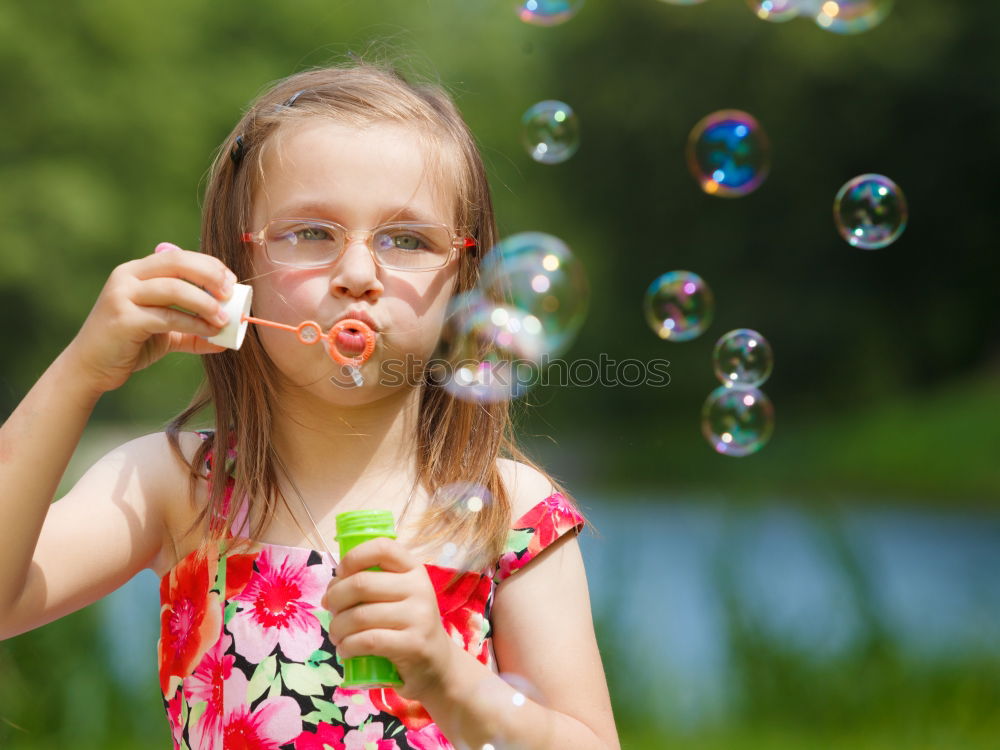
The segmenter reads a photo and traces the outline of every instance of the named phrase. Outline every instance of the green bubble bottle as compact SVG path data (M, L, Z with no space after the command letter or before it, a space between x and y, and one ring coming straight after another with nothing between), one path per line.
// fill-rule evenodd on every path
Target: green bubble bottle
M338 514L336 518L336 535L341 559L355 547L368 540L381 537L396 538L393 519L391 511L377 510L358 510ZM391 661L381 656L357 656L343 660L344 678L341 687L365 689L401 686L403 682ZM371 570L380 570L376 565Z

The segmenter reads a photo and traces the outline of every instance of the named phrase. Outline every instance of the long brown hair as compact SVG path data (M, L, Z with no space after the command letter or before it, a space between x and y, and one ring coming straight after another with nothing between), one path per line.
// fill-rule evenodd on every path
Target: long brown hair
M356 62L349 65L304 71L275 83L253 103L223 143L211 167L203 209L201 250L221 259L241 280L254 274L241 235L248 230L254 196L261 183L262 148L284 123L307 117L323 117L358 126L387 121L411 126L437 148L443 158L430 161L457 185L456 227L476 240L476 247L461 255L455 294L475 287L481 255L498 240L488 181L476 141L449 96L436 84L412 84L388 65ZM539 468L522 453L513 437L509 403L480 403L456 399L427 374L421 386L417 435L418 480L432 499L418 523L425 544L448 540L474 553L466 560L471 568L493 563L502 552L512 518L510 497L497 465L498 458L509 458ZM240 350L202 356L206 378L187 408L168 423L166 431L174 451L183 458L178 435L193 416L214 406L214 434L200 445L190 465L192 498L207 454L211 450L219 475L230 470L235 476L234 498L260 498L264 506L251 513L250 540L259 539L274 515L279 499L288 506L278 487L276 469L279 463L271 442L271 394L276 392L276 372L252 326ZM216 481L191 530L201 527L209 539L222 537L233 525L240 503L226 501L225 481ZM468 481L483 485L492 498L477 513L457 512L453 496L438 489ZM239 446L231 465L225 458L233 446Z

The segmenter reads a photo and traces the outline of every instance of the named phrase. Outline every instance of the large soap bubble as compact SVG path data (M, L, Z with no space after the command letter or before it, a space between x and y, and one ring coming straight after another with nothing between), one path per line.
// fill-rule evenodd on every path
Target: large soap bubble
M805 0L806 4L803 10L813 16L817 24L823 29L840 34L856 34L868 31L882 22L891 10L894 0Z
M698 336L708 328L714 315L714 297L709 287L701 277L690 271L679 270L666 273L655 279L647 289L643 304L646 320L653 331L662 339L677 342L687 341Z
M869 250L883 248L896 240L905 228L908 216L907 203L901 189L890 178L877 174L864 174L850 180L841 187L834 200L834 217L837 228L842 237L853 246Z
M565 161L576 153L580 142L580 130L578 120L572 108L564 102L556 100L544 100L533 105L522 115L522 141L528 153L535 161L545 164L557 164Z
M502 240L484 257L480 267L479 287L487 298L499 303L507 303L540 321L544 350L553 355L563 352L569 347L585 319L589 296L589 287L585 271L564 241L555 236L540 232L525 232L512 235Z
M542 356L547 351L541 322L531 314L520 309L491 300L478 290L455 296L449 304L447 325L444 336L449 345L448 357L435 361L431 369L431 376L435 382L457 398L469 401L495 402L523 396L537 380Z
M552 26L564 23L577 14L584 4L584 0L521 0L515 4L518 18L527 23L540 26Z
M692 174L706 193L721 197L741 197L754 191L763 183L770 169L770 147L768 138L758 122L753 116L740 110L720 110L707 116L697 123L689 135L687 147L687 162Z
M770 345L762 335L751 329L744 329L731 330L722 336L716 343L713 354L713 363L715 374L724 385L758 386L764 383L770 375L773 367L773 357Z
M800 0L747 0L748 5L757 17L763 20L776 23L789 21L797 17L800 12Z
M723 385L715 389L707 398L702 408L702 433L713 449L723 455L742 457L759 451L770 439L774 425L774 409L768 397L756 387Z

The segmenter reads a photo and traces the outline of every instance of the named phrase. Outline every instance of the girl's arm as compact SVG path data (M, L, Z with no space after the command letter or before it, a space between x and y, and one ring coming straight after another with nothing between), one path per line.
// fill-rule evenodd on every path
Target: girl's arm
M217 334L221 326L208 322L220 311L216 299L181 279L191 279L222 298L227 271L216 258L178 250L128 262L114 270L78 335L50 366L0 429L0 638L6 638L52 620L107 593L154 559L162 546L164 526L155 505L167 476L175 476L179 460L164 459L165 438L153 436L129 443L98 462L60 503L50 503L96 402L103 392L120 386L135 371L151 364L169 351L213 352L222 350L199 337ZM198 313L200 318L169 308L176 304Z
M527 566L499 584L492 613L494 654L500 672L523 676L538 694L520 705L519 691L491 672L465 651L455 650L451 675L438 698L424 698L424 705L436 720L440 714L471 747L491 743L533 750L569 748L576 750L618 750L619 744L605 676L595 635L586 574L576 534L566 534L540 553ZM516 465L514 518L553 491L547 480L531 468L521 464Z
M419 700L448 739L458 747L516 747L522 750L617 750L619 746L604 673L596 642L583 563L575 536L568 533L499 585L493 607L493 644L499 671L524 676L538 692L537 703L527 691L523 701L516 690L451 639L443 630L433 589L422 564L398 543L384 538L365 542L343 558L323 603L334 612L329 634L342 658L364 654L382 655L394 661L405 682L398 692L408 699ZM517 464L513 508L515 519L552 492L551 484L535 470ZM367 572L372 565L379 565L384 572Z

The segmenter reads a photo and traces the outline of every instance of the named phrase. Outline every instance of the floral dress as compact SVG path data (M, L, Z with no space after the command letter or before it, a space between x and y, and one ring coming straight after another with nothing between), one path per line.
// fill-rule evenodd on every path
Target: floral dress
M420 703L401 698L393 689L348 689L340 687L343 672L327 635L331 614L319 604L334 571L318 550L258 542L235 551L201 549L180 560L160 581L159 679L175 750L241 750L245 748L311 750L451 750L451 745ZM581 529L584 519L560 493L546 497L513 524L504 553L496 567L479 573L430 564L425 566L436 591L443 627L455 641L494 671L490 611L497 585L566 533ZM232 494L232 448L226 462L227 493ZM211 477L212 456L207 456L206 467Z

